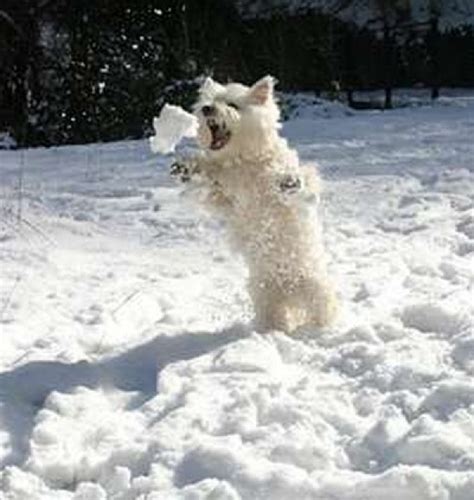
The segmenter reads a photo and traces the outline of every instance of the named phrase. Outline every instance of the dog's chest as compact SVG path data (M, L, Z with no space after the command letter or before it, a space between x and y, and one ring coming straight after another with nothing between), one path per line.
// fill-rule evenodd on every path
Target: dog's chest
M217 181L221 187L226 196L231 200L234 207L238 211L252 211L256 209L261 208L276 200L276 196L274 177L266 168L257 168L245 165L239 165L221 169Z

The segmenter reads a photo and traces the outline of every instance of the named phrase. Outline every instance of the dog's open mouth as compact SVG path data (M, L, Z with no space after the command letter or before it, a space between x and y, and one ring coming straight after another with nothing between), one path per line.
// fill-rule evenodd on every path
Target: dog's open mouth
M209 147L212 150L217 150L221 149L229 142L231 135L230 131L226 128L225 124L219 125L214 119L210 119L207 121L207 125L211 133L212 137L211 143Z

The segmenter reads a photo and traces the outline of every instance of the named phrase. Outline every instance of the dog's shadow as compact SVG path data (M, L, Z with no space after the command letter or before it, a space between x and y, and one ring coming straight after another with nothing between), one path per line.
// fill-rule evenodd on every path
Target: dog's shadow
M240 324L217 333L204 332L194 333L184 333L172 336L160 335L148 342L140 345L111 358L96 362L83 361L72 364L54 361L37 361L25 364L8 372L0 373L0 397L2 425L10 436L10 452L0 462L0 466L22 463L28 453L29 443L37 412L42 408L44 400L52 391L69 392L80 385L92 388L103 386L113 387L126 391L139 391L145 400L156 395L156 380L161 370L171 363L182 360L187 360L210 352L229 343L236 341L247 335L246 329Z

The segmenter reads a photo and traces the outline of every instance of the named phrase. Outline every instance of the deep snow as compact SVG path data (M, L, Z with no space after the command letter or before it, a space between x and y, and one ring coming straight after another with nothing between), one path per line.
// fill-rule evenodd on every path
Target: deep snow
M440 100L437 105L382 112L346 113L342 106L324 105L302 97L295 118L285 124L284 132L306 161L319 161L326 182L323 200L325 236L343 308L339 322L329 330L301 332L294 336L253 334L243 264L227 247L221 225L201 212L167 176L170 157L152 156L147 141L18 151L0 151L0 462L0 498L9 500L190 499L227 500L304 500L472 500L474 488L474 337L473 325L474 215L474 95L468 93Z

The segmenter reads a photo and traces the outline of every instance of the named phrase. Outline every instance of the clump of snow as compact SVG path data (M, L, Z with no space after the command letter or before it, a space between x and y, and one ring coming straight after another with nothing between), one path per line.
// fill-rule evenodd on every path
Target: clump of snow
M179 106L165 104L162 109L159 117L153 118L153 126L156 135L150 138L150 145L153 152L158 153L167 154L173 152L181 140L186 137L195 137L197 133L197 120L195 116L187 112Z
M133 394L127 393L123 394L102 390L94 391L80 387L70 394L52 393L47 399L42 410L38 413L31 437L30 446L30 455L26 465L28 469L47 479L58 486L68 486L74 482L97 480L105 473L107 468L125 464L129 467L133 462L135 456L140 456L146 449L146 444L140 445L136 437L144 430L140 422L140 416L131 412L123 411Z

